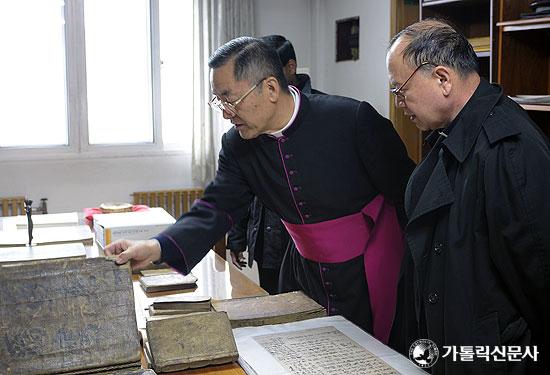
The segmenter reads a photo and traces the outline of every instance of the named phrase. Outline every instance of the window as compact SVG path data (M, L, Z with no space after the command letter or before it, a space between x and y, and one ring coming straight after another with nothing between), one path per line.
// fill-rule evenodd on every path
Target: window
M0 3L0 39L5 57L0 60L0 151L13 153L52 151L74 153L91 153L160 150L169 148L190 149L192 110L193 1L167 0L19 0Z

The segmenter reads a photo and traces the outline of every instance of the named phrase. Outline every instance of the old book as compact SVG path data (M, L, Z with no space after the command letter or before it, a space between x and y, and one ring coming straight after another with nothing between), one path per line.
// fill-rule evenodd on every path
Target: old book
M83 259L68 258L5 264L0 265L0 336L0 371L8 369L10 374L22 374L27 375L69 373L77 374L114 371L120 369L140 369L140 343L136 320L133 289L129 266L120 266L103 258Z
M185 289L195 288L197 279L193 274L183 275L173 270L172 272L148 276L142 276L139 281L141 286L145 292L152 292Z
M234 361L238 358L238 354L230 323L225 312L205 312L177 316L156 320L148 320L146 324L147 345L153 369L158 372L180 371L185 369L201 367L213 364L220 364Z
M93 234L89 227L85 225L75 225L77 226L49 227L37 228L33 230L33 236L32 245L72 243L81 243L87 246L93 246ZM27 229L14 230L0 231L0 247L7 246L25 246L28 242L28 233Z
M71 243L69 244L45 245L18 247L0 247L0 264L19 262L24 262L49 259L72 258L86 258L86 251L84 245L81 243Z
M256 327L237 328L233 330L239 353L239 363L247 374L325 374L352 375L367 374L388 375L404 374L411 375L426 375L426 373L407 358L382 343L360 328L341 316L331 316L289 323Z
M251 326L255 326L284 323L326 316L326 312L324 308L301 292L297 292L281 293L283 294L213 301L212 304L215 311L226 311L233 328Z
M207 296L187 295L175 295L173 296L165 296L156 298L153 302L151 306L159 310L179 310L193 312L209 311L211 308L211 297Z

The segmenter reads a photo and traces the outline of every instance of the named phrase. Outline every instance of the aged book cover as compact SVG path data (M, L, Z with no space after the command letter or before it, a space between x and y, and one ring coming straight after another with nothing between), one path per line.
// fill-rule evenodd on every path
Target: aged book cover
M158 372L164 372L175 371L215 364L220 364L235 361L238 357L237 349L229 321L226 314L222 312L205 312L177 316L156 320L148 320L146 326L147 342L153 369Z
M233 328L284 323L326 316L326 312L324 308L301 292L297 291L275 295L260 296L214 301L212 303L214 310L227 312Z
M173 270L172 272L140 277L140 284L145 292L151 292L164 291L195 288L197 279L193 274L183 275Z
M86 258L86 251L84 245L80 243L72 243L70 244L44 245L21 247L0 247L0 264L19 262L33 261L50 259L71 258Z
M139 369L140 353L140 343L136 320L133 290L129 266L118 266L104 258L82 259L69 258L5 264L0 265L0 335L0 370L13 375L21 375L104 372L129 367Z
M165 296L156 298L151 305L158 310L180 310L192 312L210 311L211 307L211 297L207 296L189 295L177 295L173 296Z

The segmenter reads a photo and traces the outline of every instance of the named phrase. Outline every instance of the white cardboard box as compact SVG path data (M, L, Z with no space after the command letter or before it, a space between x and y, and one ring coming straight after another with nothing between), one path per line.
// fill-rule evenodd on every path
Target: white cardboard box
M103 248L107 245L119 239L143 240L148 239L156 235L172 224L176 221L171 215L162 208L157 207L147 211L101 214L97 214L93 216L94 230L96 240L99 246Z

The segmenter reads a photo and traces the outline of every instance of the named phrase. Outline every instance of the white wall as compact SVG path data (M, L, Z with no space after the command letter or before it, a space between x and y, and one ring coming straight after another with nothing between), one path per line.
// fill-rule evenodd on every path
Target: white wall
M266 35L277 34L283 35L293 43L297 57L298 67L309 69L311 64L312 46L314 42L311 37L311 19L310 0L256 0L255 5L255 18L256 36L261 37Z
M1 178L0 193L1 197L23 195L35 200L34 206L38 204L40 198L48 197L48 211L52 213L57 212L80 211L85 207L96 207L103 202L131 202L130 194L135 191L182 188L192 186L190 174L190 155L172 155L170 156L154 156L90 159L39 160L29 161L12 161L0 163L0 174Z
M276 33L286 36L293 44L297 53L298 66L309 68L313 87L332 94L343 95L370 102L383 116L389 116L389 104L388 83L385 62L385 54L390 34L390 0L256 0L256 28L258 36ZM360 16L360 58L355 61L335 62L336 20L342 19Z

